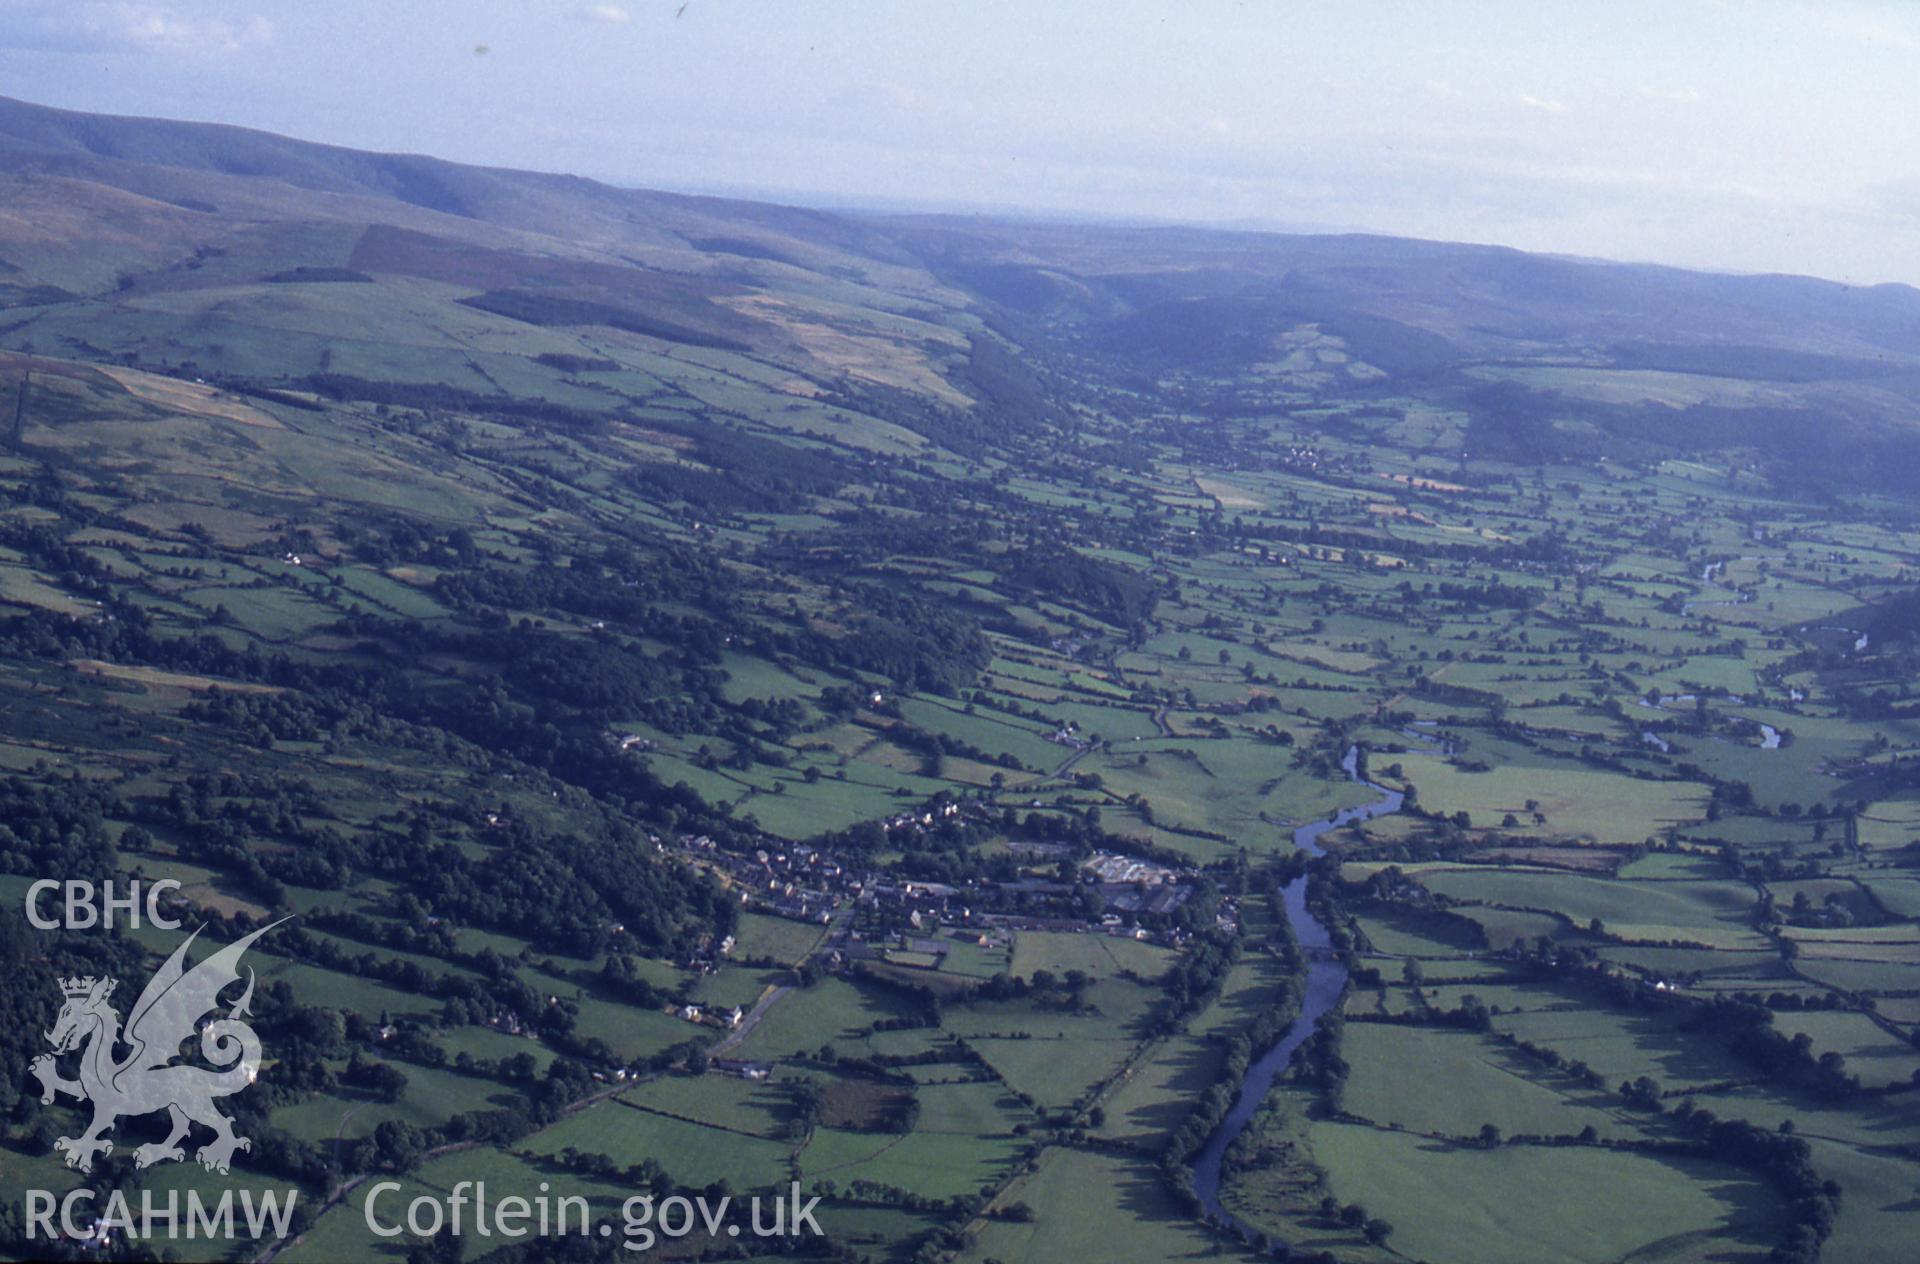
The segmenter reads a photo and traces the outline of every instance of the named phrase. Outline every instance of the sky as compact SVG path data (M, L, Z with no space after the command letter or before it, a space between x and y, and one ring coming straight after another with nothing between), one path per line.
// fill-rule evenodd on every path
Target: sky
M235 123L345 145L587 175L614 183L817 204L1005 211L1278 228L1360 230L1742 272L1801 272L1859 284L1920 279L1920 1L1687 0L1523 3L1254 0L214 0L0 0L0 94L75 109Z

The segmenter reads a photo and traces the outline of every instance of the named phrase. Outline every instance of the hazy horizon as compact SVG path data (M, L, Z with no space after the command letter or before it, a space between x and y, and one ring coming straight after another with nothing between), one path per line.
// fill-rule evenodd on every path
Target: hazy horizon
M614 184L845 207L1115 220L1246 229L1367 232L1731 272L1813 274L1855 284L1920 280L1920 111L1910 66L1920 46L1920 10L1894 4L1610 5L1603 14L1491 3L1435 11L1397 2L1339 14L1203 2L1170 13L1132 3L1025 8L992 0L957 11L909 12L870 3L589 3L488 0L398 10L347 0L316 13L284 0L181 0L168 4L0 0L0 92L60 108L236 124L327 143L586 176Z

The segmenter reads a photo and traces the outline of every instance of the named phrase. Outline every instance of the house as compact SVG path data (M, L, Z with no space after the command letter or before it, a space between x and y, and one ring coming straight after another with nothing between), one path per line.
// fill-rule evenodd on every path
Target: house
M692 1004L682 1006L677 1012L677 1016L683 1020L691 1022L700 1022L702 1018L702 1010L700 1006Z
M79 1249L86 1252L103 1251L113 1245L112 1236L115 1225L110 1217L103 1217L89 1226L84 1237L80 1238L77 1243Z

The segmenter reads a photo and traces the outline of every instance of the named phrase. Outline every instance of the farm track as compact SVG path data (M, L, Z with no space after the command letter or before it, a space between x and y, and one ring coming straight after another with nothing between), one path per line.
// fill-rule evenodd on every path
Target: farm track
M1089 755L1104 748L1104 743L1096 742L1078 751L1064 761L1049 775L1050 779L1058 779L1063 778L1070 772L1072 768Z
M774 1003L793 989L791 985L781 984L775 986L757 1001L738 1027L709 1050L709 1057L723 1056L741 1043L750 1034Z

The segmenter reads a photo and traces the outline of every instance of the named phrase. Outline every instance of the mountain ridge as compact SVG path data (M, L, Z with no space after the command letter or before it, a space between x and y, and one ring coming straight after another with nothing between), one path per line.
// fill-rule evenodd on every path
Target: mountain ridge
M4 346L192 371L283 389L322 373L337 388L388 370L345 373L331 359L352 349L316 334L382 328L402 309L416 327L456 329L480 311L499 321L473 333L482 342L537 328L566 340L547 351L590 363L605 336L635 339L652 354L739 353L818 410L880 411L937 445L974 445L989 413L1055 423L1031 364L1064 353L1100 361L1111 379L1158 383L1204 408L1232 407L1220 377L1281 373L1305 400L1327 389L1383 391L1420 381L1445 406L1486 414L1499 434L1519 424L1550 444L1633 457L1662 429L1685 451L1695 428L1719 444L1740 427L1700 412L1701 426L1662 427L1665 413L1727 403L1728 383L1759 383L1736 400L1761 449L1803 448L1821 416L1839 415L1838 436L1920 433L1920 291L1782 275L1736 276L1370 234L1282 234L1175 225L1118 226L951 215L855 214L616 187L582 177L465 165L417 154L376 154L224 125L83 114L0 98L0 181L17 213L0 217L0 312L8 313ZM476 366L472 336L391 365L418 388L497 395L505 378ZM210 332L241 310L253 321L304 323L305 352L269 366L238 361ZM579 408L618 410L621 398L579 378L557 390ZM309 291L318 277L359 271L376 282L351 299ZM1353 364L1330 370L1301 344L1329 338ZM1583 449L1555 419L1612 436ZM155 305L195 309L190 324L159 320ZM848 434L844 420L814 426L818 434ZM103 303L111 321L82 314Z

